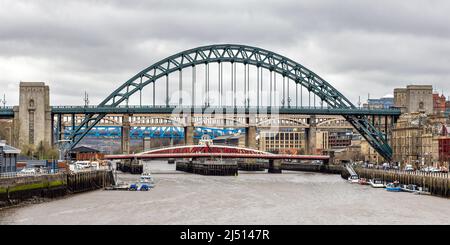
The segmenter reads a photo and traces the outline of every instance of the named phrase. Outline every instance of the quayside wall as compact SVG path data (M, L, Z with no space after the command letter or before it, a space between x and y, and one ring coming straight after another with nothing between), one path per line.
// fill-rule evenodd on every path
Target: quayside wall
M94 171L90 171L71 173L67 173L47 174L27 176L18 176L6 178L0 178L0 207L15 205L24 202L38 202L44 200L63 196L74 193L78 193L102 188L114 184L113 172L109 170L96 170Z
M378 178L385 182L389 182L398 181L402 184L413 184L419 186L428 188L432 195L444 197L450 197L450 179L448 173L435 173L413 172L404 171L388 170L383 170L360 168L355 168L355 172L362 178L372 179L374 178Z

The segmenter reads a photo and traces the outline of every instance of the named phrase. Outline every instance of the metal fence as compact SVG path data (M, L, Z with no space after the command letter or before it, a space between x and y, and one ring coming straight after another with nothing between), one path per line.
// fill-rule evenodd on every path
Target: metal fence
M388 172L386 173L403 174L419 176L426 176L444 178L450 178L450 174L447 172L429 172L417 170L413 171L398 170L392 169L385 169L367 168L360 167L358 168L365 169L379 171Z
M83 168L77 169L77 168L73 170L70 171L72 172L90 172L100 170L111 170L113 169L109 166L101 166L97 167Z
M0 173L0 179L5 178L13 178L31 176L37 176L53 174L60 174L64 172L64 171L56 169L55 170L51 169L53 170L43 170L32 172L10 172Z
M18 171L20 172L10 172L0 173L0 179L11 178L23 177L32 176L38 176L47 175L58 174L67 173L66 169L40 169L33 172L29 171L25 172ZM74 169L73 171L69 171L74 173L81 172L90 172L100 170L111 170L111 167L107 166L101 166L97 168L92 168Z

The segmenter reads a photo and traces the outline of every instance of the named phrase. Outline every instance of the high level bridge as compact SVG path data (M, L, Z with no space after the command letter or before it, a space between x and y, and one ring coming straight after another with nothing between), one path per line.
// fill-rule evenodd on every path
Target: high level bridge
M300 128L305 129L307 140L313 142L316 128L338 127L355 128L381 156L391 160L392 150L388 143L390 128L401 113L397 109L362 109L355 106L340 92L324 79L295 61L274 52L250 46L229 44L221 44L200 47L180 52L155 63L141 71L122 84L96 106L49 106L48 101L48 87L37 84L21 84L21 104L17 107L0 109L0 118L14 118L14 126L18 141L16 145L31 143L36 143L39 139L50 142L66 139L65 148L70 149L77 145L94 127L115 125L121 127L123 141L129 141L130 129L134 127L166 127L175 126L183 129L186 144L192 145L195 127L242 128L246 135L246 146L255 149L257 128Z

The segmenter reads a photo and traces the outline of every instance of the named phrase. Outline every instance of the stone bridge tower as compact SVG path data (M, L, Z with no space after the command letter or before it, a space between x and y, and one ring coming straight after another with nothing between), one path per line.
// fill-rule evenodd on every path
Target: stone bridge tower
M20 91L19 106L14 106L14 122L15 136L14 146L21 148L25 145L32 144L38 146L42 142L45 146L50 147L52 142L51 117L51 109L49 101L49 87L42 82L20 82Z

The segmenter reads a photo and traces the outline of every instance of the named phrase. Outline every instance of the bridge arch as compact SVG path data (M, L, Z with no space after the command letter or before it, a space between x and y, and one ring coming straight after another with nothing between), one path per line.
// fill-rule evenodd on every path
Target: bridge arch
M274 122L275 124L275 126L287 126L287 124L283 122L289 122L289 126L292 126L304 128L308 128L310 126L302 120L300 119L281 118L270 118L259 122L257 125L258 126L269 126L273 125Z
M333 119L329 119L321 121L316 124L317 127L323 127L323 128L331 125L334 126L346 126L341 122L348 122L343 118L331 118Z
M315 73L296 62L282 55L263 49L246 45L228 44L218 44L199 47L180 52L176 54L161 60L143 70L125 82L98 105L101 107L116 107L128 99L133 95L148 85L153 84L160 78L167 76L172 73L180 71L180 81L181 79L181 71L186 68L202 64L231 62L232 64L241 63L246 66L250 65L258 67L258 74L260 68L267 69L293 81L318 97L330 107L335 108L344 108L357 109L347 98L330 84ZM351 123L371 145L381 155L387 159L391 159L392 155L392 151L386 140L386 136L379 130L375 128L365 116L345 115L345 119ZM71 142L67 146L72 149L87 133L90 129L98 123L106 114L89 114L70 136Z

